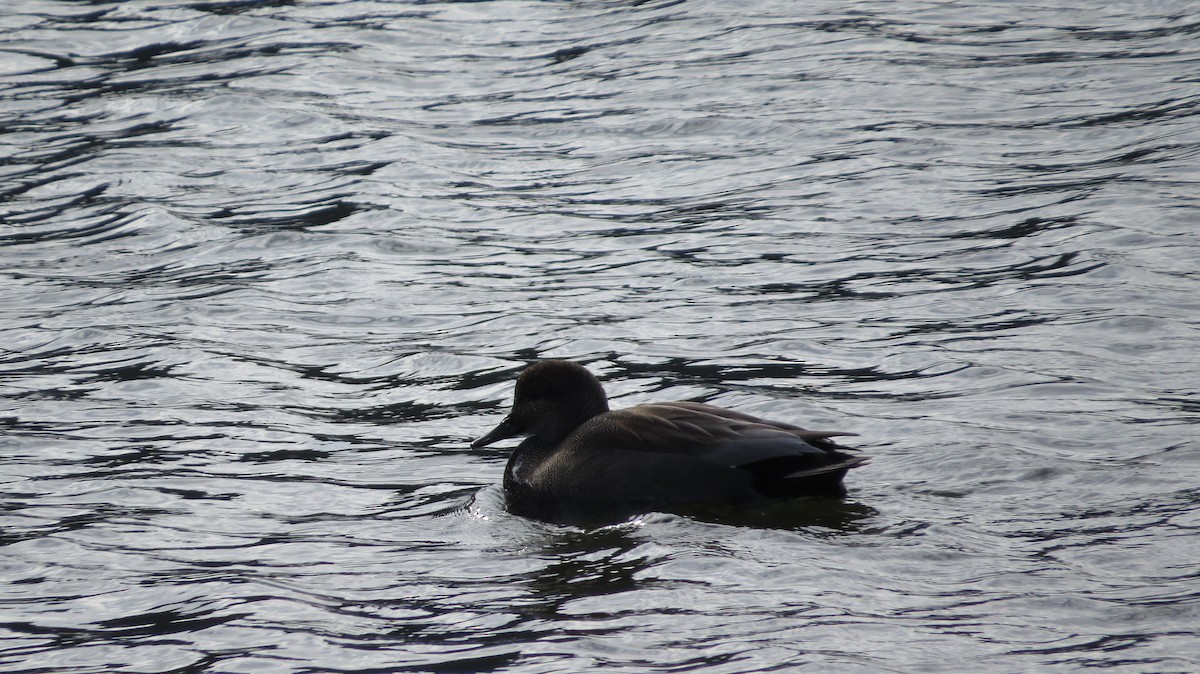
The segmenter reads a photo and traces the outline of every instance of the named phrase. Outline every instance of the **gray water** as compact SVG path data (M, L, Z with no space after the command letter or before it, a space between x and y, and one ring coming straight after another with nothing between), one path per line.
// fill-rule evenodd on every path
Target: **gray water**
M0 15L0 505L0 670L7 672L865 672L1200 671L1200 396L1200 10L1194 2L316 2L31 2L11 3ZM510 445L468 450L508 407L513 378L530 359L578 359L602 377L617 406L662 399L700 400L811 427L849 430L873 462L848 476L848 501L784 524L742 527L652 513L616 527L580 531L508 515L498 485Z

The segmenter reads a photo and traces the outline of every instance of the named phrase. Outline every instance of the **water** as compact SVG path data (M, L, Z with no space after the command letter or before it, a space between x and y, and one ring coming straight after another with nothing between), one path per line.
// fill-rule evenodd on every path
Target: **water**
M863 672L1200 671L1200 540L1198 431L1200 30L1194 3L692 2L21 2L0 16L0 329L2 672L782 671ZM585 361L622 405L657 399L698 399L812 427L854 430L873 463L849 475L849 501L787 527L730 526L656 514L613 528L581 532L507 515L498 489L506 448L467 449L506 409L516 371L538 356Z

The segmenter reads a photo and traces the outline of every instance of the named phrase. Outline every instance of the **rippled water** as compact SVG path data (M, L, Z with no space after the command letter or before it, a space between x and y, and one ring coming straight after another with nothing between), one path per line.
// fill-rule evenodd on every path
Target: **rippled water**
M1200 671L1200 431L1200 233L1200 19L1194 3L938 2L162 2L22 2L0 14L0 373L3 609L0 666L5 672L780 671ZM513 376L529 359L554 356L586 361L621 405L655 399L696 399L814 427L853 430L873 463L849 475L850 500L785 527L731 526L653 514L619 527L582 532L507 515L498 487L507 449L468 450L508 406Z

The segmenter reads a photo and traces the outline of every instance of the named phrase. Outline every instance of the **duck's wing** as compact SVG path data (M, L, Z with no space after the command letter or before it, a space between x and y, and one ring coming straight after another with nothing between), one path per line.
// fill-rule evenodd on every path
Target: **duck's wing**
M607 413L596 419L598 423L579 430L605 438L595 444L626 450L689 455L715 463L730 466L743 466L776 459L809 459L803 463L814 468L852 458L840 452L847 449L831 442L828 438L854 434L837 431L813 431L785 423L770 421L727 409L691 402L671 402L646 404Z
M736 425L740 422L747 425L786 432L791 435L806 440L822 440L839 436L854 436L858 433L842 431L811 430L784 422L764 419L733 410L691 401L675 401L677 402L656 403L638 406L652 408L656 412L665 416L678 415L683 418L691 417L697 419L711 419Z

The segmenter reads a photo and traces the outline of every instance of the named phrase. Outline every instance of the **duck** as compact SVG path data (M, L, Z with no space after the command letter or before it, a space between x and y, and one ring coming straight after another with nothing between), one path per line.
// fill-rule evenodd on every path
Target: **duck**
M585 367L570 360L541 360L526 367L516 380L511 411L496 427L470 444L475 450L512 437L526 436L510 454L503 476L504 500L509 513L556 524L589 526L619 523L638 515L661 512L684 515L716 509L744 508L793 499L842 499L848 494L842 479L849 470L868 462L853 448L837 444L830 438L856 434L837 431L815 431L707 404L687 401L658 402L611 410L602 383Z

